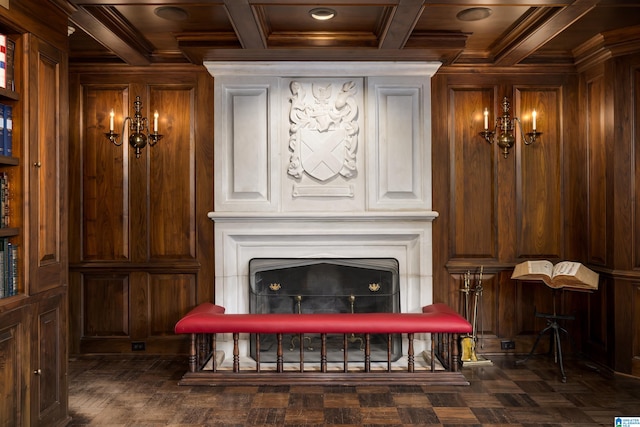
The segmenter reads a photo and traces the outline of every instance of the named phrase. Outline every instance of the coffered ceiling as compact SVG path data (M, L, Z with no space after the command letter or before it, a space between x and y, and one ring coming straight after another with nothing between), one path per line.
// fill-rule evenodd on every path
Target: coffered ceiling
M156 63L200 63L204 60L304 60L436 60L452 66L508 66L530 64L575 66L605 53L637 49L640 42L640 1L586 0L337 0L330 1L281 0L71 0L77 9L70 19L70 63L125 63L133 65L148 65ZM310 15L310 10L320 7L332 8L336 14L332 20L316 21Z

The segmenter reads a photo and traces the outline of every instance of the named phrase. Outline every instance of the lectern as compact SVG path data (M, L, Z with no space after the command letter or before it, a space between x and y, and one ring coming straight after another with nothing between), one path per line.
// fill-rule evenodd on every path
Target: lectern
M554 265L548 260L534 260L521 263L515 267L511 278L517 280L538 280L543 282L552 289L552 313L539 313L535 311L535 317L546 319L547 326L540 331L530 352L525 358L515 363L523 363L533 355L542 336L549 333L550 337L549 353L553 352L555 362L559 364L562 377L562 382L566 382L566 375L564 370L561 341L561 334L569 335L566 329L560 327L559 320L575 320L574 316L558 314L556 306L557 294L565 289L567 290L591 292L598 289L599 275L580 263L572 261L563 261Z
M564 370L561 340L561 333L569 337L568 331L559 324L559 320L574 320L575 316L558 314L556 308L556 303L557 293L562 290L552 288L552 292L553 308L552 313L540 313L535 310L535 317L546 319L547 326L540 331L532 348L525 358L516 361L516 364L522 364L532 357L540 341L541 337L548 333L550 337L549 354L553 353L555 363L559 365L561 376L561 382L566 383L566 375Z

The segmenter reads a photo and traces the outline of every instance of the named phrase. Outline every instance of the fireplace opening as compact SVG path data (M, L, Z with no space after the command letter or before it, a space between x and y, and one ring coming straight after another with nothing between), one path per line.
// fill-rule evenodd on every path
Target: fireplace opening
M251 313L343 313L400 312L399 264L395 258L330 258L312 259L290 258L256 258L249 261L250 296L249 307ZM320 334L306 334L301 344L299 335L283 335L284 362L300 362L300 345L304 345L304 362L320 362ZM361 353L364 349L364 337L355 334L350 336L327 335L327 361L340 362L344 360L343 341L348 340L348 360L363 361ZM372 334L370 338L371 362L387 361L387 334ZM275 335L261 335L260 340L260 362L276 362L277 344ZM398 360L402 356L401 334L392 334L391 345L392 361ZM252 335L250 341L250 356L256 358L256 336Z

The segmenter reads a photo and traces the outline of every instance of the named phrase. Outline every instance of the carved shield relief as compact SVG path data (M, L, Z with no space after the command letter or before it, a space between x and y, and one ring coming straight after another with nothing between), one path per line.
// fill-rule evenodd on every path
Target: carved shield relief
M349 179L357 173L356 156L359 129L357 124L358 106L355 96L356 84L349 80L336 89L333 84L324 82L308 83L293 80L290 85L291 95L289 138L290 160L287 174L299 179L305 174L321 182L325 182L339 175Z

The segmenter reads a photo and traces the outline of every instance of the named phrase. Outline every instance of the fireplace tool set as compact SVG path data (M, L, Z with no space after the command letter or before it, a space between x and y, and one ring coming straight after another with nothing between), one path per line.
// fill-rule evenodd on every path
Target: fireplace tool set
M483 288L482 282L483 276L483 266L481 266L478 278L472 288L471 283L471 274L469 270L464 274L463 283L463 288L459 290L463 293L463 315L472 325L472 334L461 337L461 360L464 366L491 365L491 361L476 353L478 341L482 349L483 313L483 306L482 302Z

